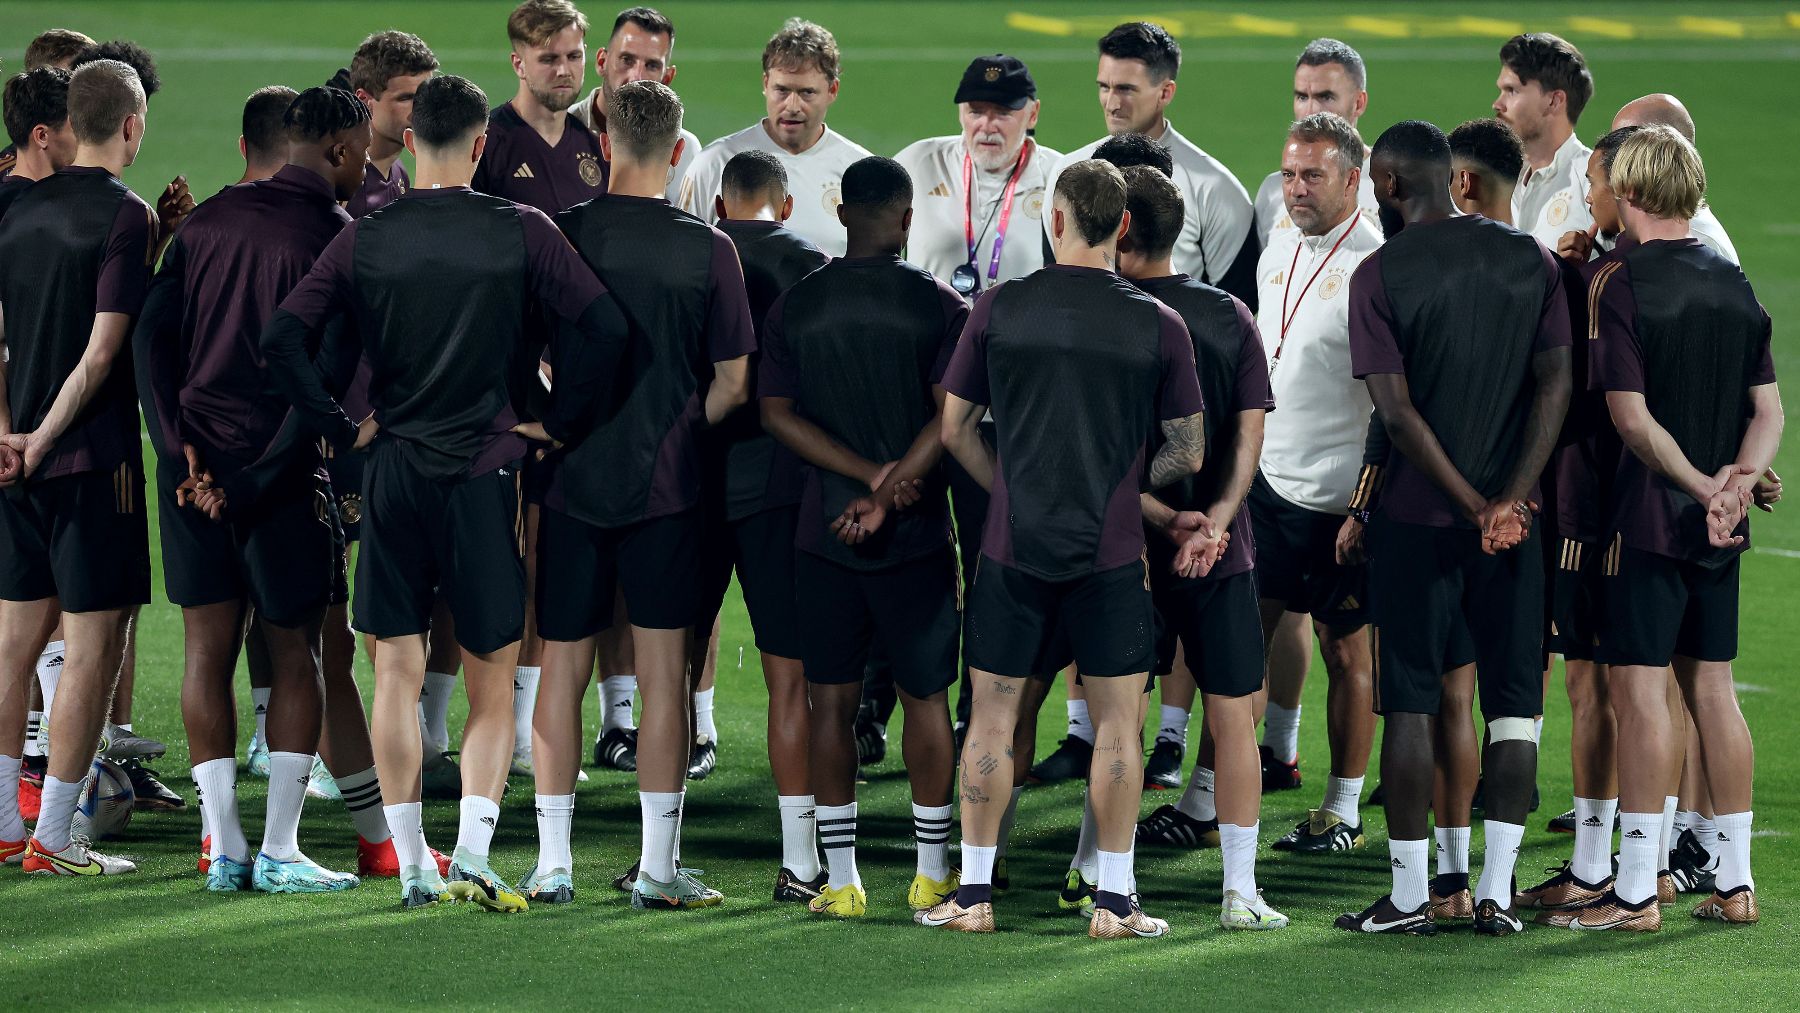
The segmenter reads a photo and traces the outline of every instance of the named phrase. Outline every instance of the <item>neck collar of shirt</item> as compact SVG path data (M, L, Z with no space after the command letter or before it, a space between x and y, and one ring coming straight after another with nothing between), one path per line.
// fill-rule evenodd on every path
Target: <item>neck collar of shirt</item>
M111 175L110 170L103 166L87 166L69 165L58 171L62 173L81 175L92 175L96 174Z
M789 151L776 140L768 125L768 118L764 117L755 127L774 150L770 153L775 153L783 157L804 158L814 155L821 149L828 138L833 134L828 124L822 124L820 136L805 149L797 153Z
M604 196L607 200L645 204L668 204L667 197L662 195L654 196L646 196L608 193Z
M1134 285L1146 291L1175 287L1186 283L1192 280L1190 275L1178 272L1174 274L1150 278L1132 280Z
M1549 164L1542 169L1533 171L1528 160L1522 172L1521 185L1527 186L1540 179L1551 180L1560 178L1573 158L1579 155L1585 157L1582 145L1577 134L1573 131L1556 150Z
M1046 269L1055 272L1076 275L1115 276L1116 272L1109 269L1092 267L1080 265L1050 264Z
M453 194L466 194L475 192L468 185L455 185L451 186L435 186L413 187L399 199L425 198L435 196Z
M327 180L319 174L309 169L296 165L288 164L279 169L270 179L312 193L330 197L335 200L335 192Z
M889 265L902 262L899 253L887 253L852 257L848 256L837 258L834 263L841 265L854 266Z
M1301 242L1310 251L1316 254L1330 249L1349 231L1355 227L1361 216L1360 208L1353 205L1350 213L1345 221L1318 236L1301 235Z
M724 231L753 231L772 232L783 227L783 223L761 219L720 219L717 224Z

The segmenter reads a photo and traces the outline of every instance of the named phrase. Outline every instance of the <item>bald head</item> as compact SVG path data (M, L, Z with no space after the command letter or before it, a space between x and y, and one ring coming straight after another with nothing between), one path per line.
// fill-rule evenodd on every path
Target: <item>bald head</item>
M1695 138L1695 127L1693 119L1682 102L1674 96L1666 93L1656 93L1633 100L1621 108L1612 121L1612 129L1635 126L1664 125L1673 128L1692 144Z

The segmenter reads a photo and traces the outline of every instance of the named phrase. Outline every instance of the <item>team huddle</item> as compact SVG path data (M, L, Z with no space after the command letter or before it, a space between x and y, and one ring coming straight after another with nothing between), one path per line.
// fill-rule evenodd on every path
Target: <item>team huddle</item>
M80 833L75 813L97 755L155 758L163 747L129 729L133 626L152 584L145 499L157 498L166 597L183 610L182 709L203 826L199 867L208 891L333 892L392 876L408 909L456 900L507 913L575 898L573 822L589 684L603 700L593 766L636 772L642 849L610 883L646 910L722 903L682 860L685 790L719 762L712 705L719 611L735 574L762 658L782 857L772 899L843 919L869 911L857 860L859 766L884 750L887 714L900 707L917 859L906 901L922 927L994 932L1012 821L1027 783L1085 778L1079 837L1057 901L1103 940L1167 935L1137 899L1139 850L1221 849L1221 927L1271 931L1289 923L1256 885L1262 793L1299 788L1300 688L1317 638L1328 678L1330 768L1319 805L1271 847L1322 862L1367 845L1361 808L1377 717L1393 889L1337 926L1361 933L1522 932L1527 921L1582 930L1655 931L1680 892L1701 895L1694 917L1740 924L1759 920L1750 867L1752 745L1730 681L1749 509L1773 507L1782 416L1765 314L1709 209L1692 118L1673 95L1631 101L1589 147L1575 133L1595 82L1579 50L1552 34L1521 34L1502 46L1494 114L1445 131L1407 119L1365 144L1368 70L1351 46L1320 38L1301 51L1279 167L1252 193L1169 122L1182 51L1155 23L1121 24L1098 41L1103 138L1065 155L1039 145L1037 84L1014 56L976 57L955 87L960 130L879 158L824 124L840 86L837 42L819 25L791 19L762 52L766 119L705 146L683 126L669 17L648 7L623 10L593 57L600 85L582 96L589 22L568 0L524 0L506 22L519 91L500 106L400 30L370 35L325 86L258 89L243 110L244 178L197 204L179 177L150 205L124 186L160 82L144 49L59 28L37 37L5 87L0 219L0 858L33 874L106 877L136 870ZM1543 884L1517 882L1552 654L1564 657L1573 725L1572 860ZM488 861L508 776L534 782L539 858L514 880ZM299 850L307 795L341 797L359 836L356 874L324 868ZM257 707L248 770L270 781L260 843L240 818L234 673L243 651ZM1068 681L1068 736L1035 764L1038 712L1058 678ZM427 843L421 799L460 798L460 825L449 857ZM469 715L454 759L446 715L460 668ZM376 671L370 712L354 681L355 629ZM1472 879L1469 827L1483 810L1486 856ZM139 796L185 804L138 765ZM1146 787L1182 793L1140 820ZM1183 779L1196 696L1203 730Z

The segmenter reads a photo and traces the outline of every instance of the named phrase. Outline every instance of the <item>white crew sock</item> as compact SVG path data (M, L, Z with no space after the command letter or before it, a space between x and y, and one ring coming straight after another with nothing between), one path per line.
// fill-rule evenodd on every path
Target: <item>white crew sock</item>
M1299 705L1291 709L1272 703L1267 704L1262 744L1270 749L1275 759L1288 764L1296 763L1298 734L1302 709Z
M1171 741L1185 747L1190 715L1188 710L1180 707L1163 704L1160 708L1161 718L1156 737L1157 741Z
M617 675L602 678L599 689L602 701L602 721L599 736L615 728L629 730L636 728L633 718L633 697L637 688L637 679L635 675Z
M1719 840L1719 831L1716 820L1699 814L1691 827L1696 837L1710 856L1709 867L1715 869L1721 853L1721 846Z
M1437 875L1467 875L1470 869L1469 858L1471 827L1439 827L1434 829L1436 848Z
M1097 819L1093 811L1090 793L1084 791L1081 822L1077 846L1069 868L1079 871L1084 881L1096 884L1099 871L1099 863Z
M1657 855L1662 817L1661 812L1637 813L1627 811L1620 814L1621 834L1618 871L1614 889L1619 899L1629 904L1636 904L1655 896L1657 873L1662 861Z
M778 796L778 802L782 843L783 867L801 881L810 882L818 876L820 868L816 837L816 822L815 796L811 795Z
M1077 738L1091 745L1094 741L1095 730L1090 717L1087 700L1066 700L1067 722L1067 735Z
M1196 820L1205 821L1216 820L1215 772L1211 769L1196 765L1187 787L1176 805L1178 810Z
M541 668L537 666L516 666L515 671L513 706L515 726L514 756L528 758L532 755L532 726Z
M64 664L65 642L60 640L48 643L40 656L36 669L36 673L43 699L43 712L46 718L42 727L46 738L49 727L48 716L52 713L54 700Z
M1361 826L1360 809L1360 795L1364 785L1364 777L1346 778L1328 776L1327 788L1321 808L1337 815L1346 823L1353 827Z
M266 746L268 740L266 731L267 717L272 691L271 687L252 687L251 692L255 725L254 740Z
M236 757L223 757L199 763L192 768L192 776L212 839L209 858L226 857L241 863L248 863L251 857L248 842L242 827L235 790L237 773Z
M1611 877L1611 846L1613 838L1613 825L1618 806L1618 799L1592 799L1576 797L1574 803L1576 818L1575 840L1570 872L1584 883L1599 884Z
M381 808L380 785L376 767L372 766L365 770L334 779L360 839L372 845L377 845L389 840L392 835Z
M952 806L948 804L940 806L921 806L915 802L912 806L915 842L917 851L916 872L933 880L944 881L949 877L949 835L954 818Z
M829 887L835 889L847 886L861 886L855 855L857 820L857 804L853 802L842 806L820 806L816 808L819 839L826 856L829 873Z
M1256 893L1255 869L1259 823L1243 826L1221 823L1219 827L1223 867L1223 891L1236 891L1246 901L1254 901Z
M1129 851L1121 853L1115 852L1098 851L1098 871L1097 890L1129 897L1134 891L1135 882L1133 872L1133 853Z
M1677 809L1672 828L1672 841L1678 840L1683 831L1691 830L1695 824L1701 817L1697 811Z
M460 822L456 849L485 860L489 854L493 836L497 826L499 807L495 801L479 795L464 795L460 805Z
M403 871L409 868L425 869L435 873L437 866L428 859L428 852L424 847L422 828L422 806L420 802L383 806L383 815L387 823L396 852L397 861Z
M420 697L421 734L425 754L429 757L445 752L449 747L448 712L456 681L454 674L429 672L424 673Z
M1011 789L1008 805L1003 813L999 831L999 836L996 846L996 858L1003 858L1007 854L1008 842L1024 787L1020 785Z
M0 841L19 842L25 840L25 826L19 810L18 790L22 761L20 757L0 755Z
M298 851L297 832L314 757L310 754L278 751L270 751L270 775L266 806L265 833L260 851L278 861L290 860Z
M697 739L702 737L716 743L719 737L714 719L714 698L716 689L708 689L693 693L695 713L695 730Z
M1428 902L1427 854L1429 842L1423 839L1408 841L1390 839L1389 847L1392 878L1391 901L1398 910L1408 913L1416 911Z
M963 866L961 878L962 884L976 886L991 886L996 857L995 848L970 845L965 840L960 849Z
M1750 861L1750 847L1752 835L1752 811L1732 814L1718 814L1713 821L1717 826L1718 860L1715 891L1720 893L1742 886L1754 887Z
M43 728L47 720L43 712L32 710L28 714L25 738L23 744L22 757L47 757L45 745Z
M1673 825L1676 811L1679 806L1678 796L1665 796L1659 827L1659 857L1657 869L1661 873L1669 870L1669 855L1674 842Z
M69 848L71 821L83 787L84 781L65 782L48 774L43 783L40 804L40 815L33 829L33 837L47 850L53 854Z
M1490 900L1497 902L1503 910L1512 906L1514 894L1514 870L1524 832L1523 825L1484 820L1485 847L1483 871L1475 895L1475 901Z
M571 836L572 820L575 807L575 794L562 795L534 795L539 842L537 869L540 874L547 874L554 870L572 870Z
M667 883L674 881L679 828L685 792L647 792L639 791L642 822L642 838L639 869L640 873L658 882Z

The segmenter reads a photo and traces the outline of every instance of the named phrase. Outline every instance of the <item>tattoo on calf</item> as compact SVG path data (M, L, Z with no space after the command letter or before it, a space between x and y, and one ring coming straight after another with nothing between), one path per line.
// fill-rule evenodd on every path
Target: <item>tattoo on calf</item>
M961 799L967 805L979 805L988 803L990 799L980 787L970 782L965 772L961 779Z
M989 754L984 754L977 763L978 770L984 775L992 775L999 765L998 761Z
M1123 785L1126 781L1127 764L1122 760L1114 760L1109 766L1109 771L1111 775L1113 784L1118 785Z
M1001 680L997 679L993 681L992 686L995 692L1002 695L1014 695L1018 692L1017 687Z

